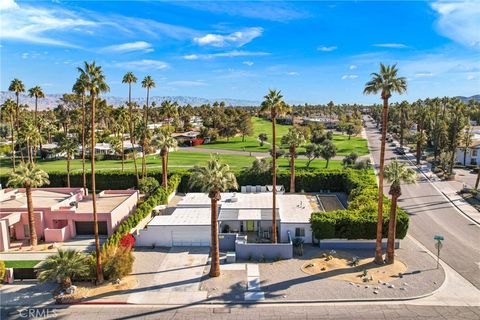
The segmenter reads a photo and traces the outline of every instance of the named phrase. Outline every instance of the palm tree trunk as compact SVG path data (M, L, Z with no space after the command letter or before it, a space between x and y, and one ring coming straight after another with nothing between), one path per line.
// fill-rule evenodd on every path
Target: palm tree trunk
M16 169L16 161L15 148L15 144L14 127L14 122L13 115L10 116L11 126L11 137L12 151L12 155L13 171L17 170Z
M404 116L402 108L400 108L400 141L400 147L403 147L404 139L404 125L405 127L404 120Z
M218 199L220 196L219 192L215 192L216 194L211 197L211 254L210 252L211 258L211 265L209 275L211 277L216 277L220 276L219 248L218 239Z
M467 151L467 147L464 148L464 153L463 166L466 166L466 159Z
M168 179L167 176L167 151L162 150L161 152L162 164L162 187L167 188Z
M95 95L91 93L91 180L91 184L93 213L94 225L95 244L96 254L96 281L97 285L104 282L101 261L101 257L98 228L98 221L96 199L96 193L95 170Z
M39 97L35 96L35 105L34 120L34 124L36 128L37 126L37 118L38 102L38 98Z
M147 176L146 163L145 156L146 158L146 147L145 149L146 143L147 132L148 128L147 129L148 121L148 114L149 94L149 88L147 88L146 107L145 105L144 116L144 137L142 145L143 152L142 165L142 178L144 178Z
M392 199L391 203L389 223L388 230L388 235L386 255L386 259L388 264L393 264L394 262L394 257L396 229L396 221L397 203L398 195L392 195Z
M383 264L382 249L382 242L383 234L382 236L383 224L383 176L385 157L385 152L386 132L388 120L388 99L384 98L383 101L382 131L381 142L380 160L379 167L379 184L378 207L378 211L376 236L375 259L375 264Z
M139 177L137 164L136 157L136 148L134 147L135 141L133 133L133 108L131 102L131 83L129 83L129 103L128 101L129 109L129 127L130 141L132 145L133 151L133 158L135 174L136 175L137 187L139 184Z
M423 139L423 129L419 126L420 129L419 134L417 141L416 148L416 165L418 165L420 164L421 156L421 147Z
M122 131L121 138L121 145L122 161L122 165L121 163L122 170L121 168L123 174L124 171L124 162L125 158L124 153L124 144L123 137L123 133Z
M30 238L30 245L32 246L36 246L38 242L35 225L35 219L33 207L32 194L31 186L27 185L25 186L27 199L28 215L29 228Z
M290 150L291 160L291 168L290 187L290 193L295 193L295 155L296 153L295 148L291 148Z
M70 165L71 157L69 153L67 156L67 187L70 188Z
M277 243L276 216L276 142L276 116L274 112L272 112L272 138L273 136L272 145L272 182L273 186L272 195L272 243Z
M27 156L29 160L30 163L32 163L31 156L31 149L29 140L27 140Z
M475 186L475 190L477 190L479 185L480 179L480 167L477 166L477 170L478 170Z
M87 192L86 169L85 158L85 123L86 119L85 110L85 95L86 94L82 93L82 129L81 127L82 133L82 167L83 187L84 193L86 196Z

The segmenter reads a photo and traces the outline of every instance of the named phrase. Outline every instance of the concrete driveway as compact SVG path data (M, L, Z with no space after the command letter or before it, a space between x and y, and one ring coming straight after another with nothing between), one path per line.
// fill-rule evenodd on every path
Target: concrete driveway
M131 291L127 300L128 303L141 304L189 304L202 301L207 298L207 291L200 291L200 283L202 279L204 270L208 260L209 254L209 247L172 247L167 254L165 254L162 262L156 270L150 270L151 276L149 283L142 282L139 287ZM148 265L148 259L139 263Z

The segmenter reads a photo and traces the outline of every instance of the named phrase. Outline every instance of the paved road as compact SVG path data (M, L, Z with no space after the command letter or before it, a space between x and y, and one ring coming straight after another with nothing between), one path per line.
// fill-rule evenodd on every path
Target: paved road
M134 307L128 306L72 306L60 309L2 309L2 319L83 319L87 320L96 319L169 319L173 320L180 319L241 319L252 320L269 319L274 320L289 319L366 319L373 320L380 319L384 320L417 319L443 319L447 320L466 319L478 319L480 315L480 307L415 306L402 304L394 305L389 304L361 305L343 305L280 305L258 306L236 306L230 307L222 306L214 307L164 307L138 306ZM25 316L30 313L37 316Z
M469 220L454 208L423 176L420 175L416 185L402 185L402 195L398 204L409 213L411 219L409 233L432 252L436 252L433 237L437 234L443 235L445 239L441 254L442 259L476 287L480 289L480 227ZM366 132L368 137L370 150L375 163L379 164L380 144L380 134L371 121L367 121ZM387 148L386 155L387 163L396 157L391 148ZM384 191L387 195L389 186L385 186Z

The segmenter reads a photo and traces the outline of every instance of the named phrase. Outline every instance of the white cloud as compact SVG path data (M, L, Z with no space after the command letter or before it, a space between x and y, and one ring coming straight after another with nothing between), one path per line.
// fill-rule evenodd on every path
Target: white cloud
M338 49L338 47L336 46L321 46L323 47L319 47L318 46L317 51L327 52L330 52Z
M251 66L255 63L251 61L245 61L242 63L250 67Z
M467 76L467 80L474 80L477 78L473 75L471 74Z
M260 27L253 27L251 28L243 29L243 30L231 33L227 35L213 34L207 34L203 36L194 38L193 41L201 46L227 47L229 46L240 47L250 42L254 39L262 35L264 29Z
M389 48L399 48L399 49L403 48L407 48L408 46L404 44L400 43L383 43L379 44L374 44L372 45L376 47Z
M191 87L208 86L206 85L208 84L201 80L192 81L190 80L181 80L177 81L172 81L168 83L169 85L181 87Z
M0 30L1 28L0 38L42 44L69 47L76 47L75 45L63 39L57 35L65 31L79 30L80 32L86 28L97 27L99 23L78 17L75 13L67 10L61 9L42 8L25 5L19 6L12 0L1 1L0 7L2 18L0 21ZM56 34L57 36L53 37L48 35L49 33Z
M340 78L343 80L352 80L358 78L358 75L350 74L352 75L344 75Z
M163 61L155 60L144 59L142 60L123 62L118 62L113 66L126 69L131 69L135 70L136 69L144 71L155 69L156 70L161 70L169 67L169 65Z
M430 72L417 72L419 73L415 73L414 76L415 77L419 78L432 77L434 76L434 73Z
M139 41L135 42L132 42L115 45L105 47L100 50L101 52L105 52L124 53L138 51L146 52L150 52L154 51L154 50L151 44L147 42L143 41Z
M21 56L22 59L27 59L29 55L29 53L22 53Z
M253 56L263 56L268 55L271 53L264 52L242 51L233 50L233 51L209 54L196 54L184 55L183 58L187 60L196 60L200 59L204 60L217 58L226 57L232 57Z
M478 1L449 1L436 1L430 5L439 15L436 25L438 32L451 39L466 46L473 47L480 49L480 6Z
M286 74L290 76L297 76L300 74L297 72L287 72Z
M357 66L355 65L350 65L349 68L351 70L353 70L357 69Z

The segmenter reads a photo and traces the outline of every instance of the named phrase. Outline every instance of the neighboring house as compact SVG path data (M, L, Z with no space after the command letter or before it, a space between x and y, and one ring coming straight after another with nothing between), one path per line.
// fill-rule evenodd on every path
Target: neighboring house
M464 163L464 157L465 159L465 165L476 165L480 164L480 140L473 140L466 152L466 158L465 155L465 147L460 146L456 148L456 154L455 163L459 163L463 165Z
M211 237L210 218L210 199L206 193L188 193L179 201L171 214L156 216L148 225L146 229L141 230L137 237L136 245L141 246L191 246L209 246ZM258 193L222 193L219 203L219 232L224 235L228 234L247 235L248 242L263 243L270 243L272 234L272 193L267 191ZM278 194L276 213L278 236L278 241L284 243L289 242L288 232L292 238L298 237L303 239L306 243L312 243L312 232L310 224L310 219L313 209L310 203L312 199L305 195L295 194Z
M190 146L194 144L194 142L200 134L199 132L195 131L187 131L189 132L179 133L172 133L172 137L176 139L177 140L179 145L188 145Z
M328 129L332 129L336 128L339 124L339 119L335 118L330 119L329 117L315 117L317 118L309 117L305 117L303 120L303 124L306 125L323 125L324 127Z
M78 235L94 235L94 230L91 195L84 195L83 188L37 188L32 190L32 194L36 227L37 237L47 242L62 242ZM23 240L29 238L29 230L27 206L27 200L24 189L2 189L0 193L0 251L8 251L11 240ZM125 218L136 209L138 191L132 190L106 190L97 194L97 206L99 234L104 235L111 235Z
M52 143L47 143L42 145L42 156L44 156L44 159L49 159L66 158L67 154L64 152L60 152L58 151L59 147L58 143L54 142ZM74 158L73 154L72 156L72 160Z

